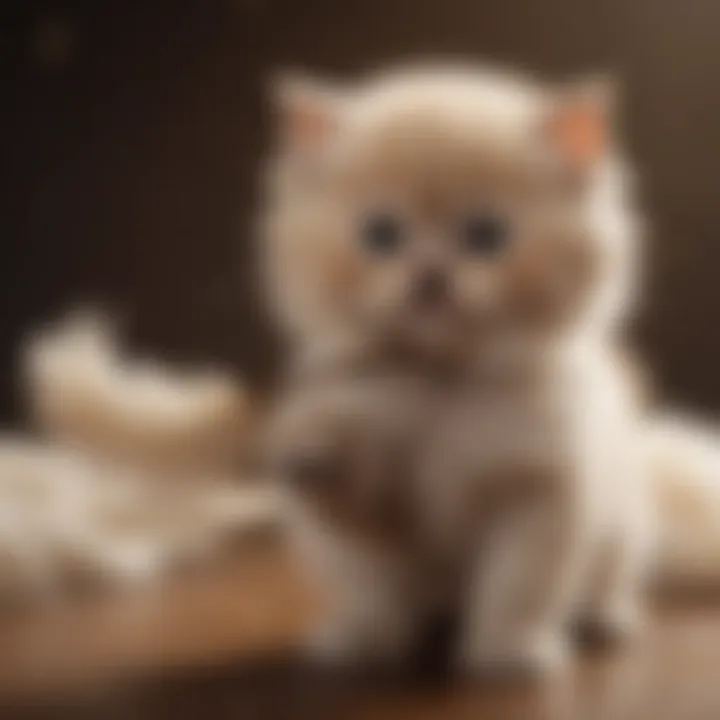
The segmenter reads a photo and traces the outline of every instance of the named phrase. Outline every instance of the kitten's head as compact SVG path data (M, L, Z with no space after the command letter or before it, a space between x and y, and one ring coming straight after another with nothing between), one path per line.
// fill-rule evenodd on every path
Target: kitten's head
M286 81L278 87L279 140L271 171L270 197L263 222L273 304L288 331L306 341L321 343L340 335L365 343L398 342L419 350L477 350L497 337L529 333L560 333L589 321L607 323L623 314L630 239L609 123L608 93L595 83L557 91L513 76L466 71L435 70L397 73L341 90L306 81Z

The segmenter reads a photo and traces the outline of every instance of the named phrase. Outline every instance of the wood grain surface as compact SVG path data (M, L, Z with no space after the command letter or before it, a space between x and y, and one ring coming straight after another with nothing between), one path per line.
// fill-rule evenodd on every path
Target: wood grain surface
M294 647L319 606L317 596L277 542L254 543L210 568L181 574L160 587L135 588L122 594L86 596L58 604L5 611L0 619L0 717L220 718L369 718L444 719L477 717L508 720L530 718L621 720L709 720L720 717L720 599L677 598L656 608L640 642L621 650L581 653L570 674L553 682L489 684L470 679L452 680L440 677L350 678L311 671L298 661Z

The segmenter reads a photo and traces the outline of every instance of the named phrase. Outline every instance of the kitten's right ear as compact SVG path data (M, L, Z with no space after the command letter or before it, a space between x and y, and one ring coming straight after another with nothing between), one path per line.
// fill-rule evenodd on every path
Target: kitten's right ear
M545 136L567 165L576 171L585 172L598 163L607 153L612 143L614 111L617 103L615 83L606 77L591 77L562 90L554 100L552 110L544 125Z
M282 146L286 151L296 154L310 155L321 150L333 136L339 127L342 108L342 93L330 86L301 75L282 74L271 82L271 93L277 120L279 139Z

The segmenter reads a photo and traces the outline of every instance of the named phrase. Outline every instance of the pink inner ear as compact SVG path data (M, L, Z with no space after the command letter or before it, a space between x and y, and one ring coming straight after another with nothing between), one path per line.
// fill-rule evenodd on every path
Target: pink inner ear
M336 118L326 107L309 104L294 107L290 111L290 116L287 120L287 142L292 149L304 152L317 150L336 129Z
M548 130L550 138L557 149L572 166L578 169L587 169L600 160L606 152L608 141L607 115L603 108L596 104L581 101L567 104L558 110L551 119Z
M310 79L294 76L288 76L275 81L274 91L279 119L281 140L289 151L304 154L312 153L320 149L335 132L339 123L340 100L338 91L330 87Z

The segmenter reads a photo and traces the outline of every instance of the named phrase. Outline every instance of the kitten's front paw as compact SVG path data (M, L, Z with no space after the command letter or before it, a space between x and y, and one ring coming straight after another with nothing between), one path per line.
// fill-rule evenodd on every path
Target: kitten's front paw
M542 679L559 675L568 668L570 656L568 644L562 635L546 635L523 648L513 649L466 648L459 656L459 665L461 672L493 678Z
M336 668L346 667L356 664L360 659L362 654L360 646L350 628L338 622L325 621L310 630L304 639L302 649L304 657L314 665Z
M404 640L404 635L392 633L391 629L376 635L377 628L359 627L351 623L346 623L335 620L326 620L305 636L303 647L306 660L316 666L332 669L395 672L402 667L407 658L407 644Z

